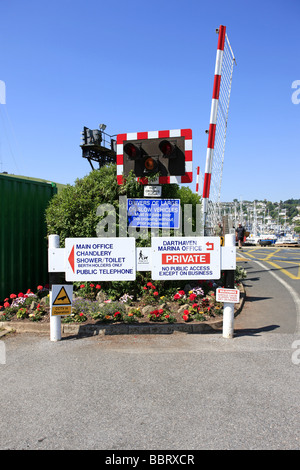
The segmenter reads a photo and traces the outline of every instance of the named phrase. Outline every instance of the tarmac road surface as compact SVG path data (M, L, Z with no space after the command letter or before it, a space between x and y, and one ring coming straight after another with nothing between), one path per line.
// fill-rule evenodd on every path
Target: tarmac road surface
M57 342L50 342L49 335L29 334L10 334L2 338L0 352L5 350L5 361L0 362L1 404L1 429L0 449L97 449L105 451L139 450L260 449L300 449L299 411L300 367L299 296L299 251L288 254L267 248L260 251L247 249L240 253L238 263L246 267L249 273L245 282L247 298L243 311L235 320L235 338L224 339L221 332L206 334L133 335L97 336L81 338L69 337Z
M260 247L244 247L241 253L238 249L237 258L237 265L245 268L247 272L247 279L243 281L246 291L246 302L242 314L235 320L235 327L238 333L239 329L247 329L264 328L275 332L300 334L300 249L296 248Z
M6 364L0 364L1 398L1 449L91 449L110 450L189 449L300 449L299 411L300 361L300 335L271 333L263 328L229 339L223 338L221 334L193 334L101 336L63 339L59 342L51 342L48 335L18 334L5 336Z

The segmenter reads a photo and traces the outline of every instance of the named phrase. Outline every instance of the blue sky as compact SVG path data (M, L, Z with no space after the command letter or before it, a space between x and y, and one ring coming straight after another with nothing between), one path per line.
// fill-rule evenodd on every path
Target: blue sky
M215 29L224 24L237 61L233 76L221 196L221 200L229 201L235 198L246 200L265 199L276 201L300 197L299 184L300 104L292 103L292 83L300 78L299 41L300 0L217 0L210 2L199 0L154 0L150 2L110 0L106 2L91 0L54 0L50 2L31 0L2 0L0 6L1 28L0 79L6 84L6 104L0 104L0 170L70 184L89 173L89 163L81 157L80 133L84 125L96 129L100 123L105 123L109 134L167 129L188 128L193 129L193 151L195 176L197 165L204 172L210 111L217 43ZM190 188L195 190L196 177Z

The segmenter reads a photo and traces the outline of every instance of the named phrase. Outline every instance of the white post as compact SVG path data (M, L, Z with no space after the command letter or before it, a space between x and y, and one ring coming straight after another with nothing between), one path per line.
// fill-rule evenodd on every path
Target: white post
M57 341L61 340L61 316L52 316L52 289L51 287L50 296L50 340L53 341ZM59 248L60 241L59 240L59 235L49 235L49 249L54 248Z
M223 315L223 337L226 338L233 338L234 334L234 303L232 303L224 302ZM235 234L226 234L225 237L225 246L231 246L235 247ZM234 288L234 285L232 285L231 288Z

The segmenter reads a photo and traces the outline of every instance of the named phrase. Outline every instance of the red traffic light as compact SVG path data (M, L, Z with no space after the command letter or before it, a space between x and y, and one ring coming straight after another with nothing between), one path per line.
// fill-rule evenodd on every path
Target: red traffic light
M134 160L140 157L140 151L138 147L131 143L127 143L124 147L124 152L126 152L129 157L129 158Z
M167 140L164 140L159 143L159 148L165 157L171 157L174 151L174 147L171 143L171 142Z

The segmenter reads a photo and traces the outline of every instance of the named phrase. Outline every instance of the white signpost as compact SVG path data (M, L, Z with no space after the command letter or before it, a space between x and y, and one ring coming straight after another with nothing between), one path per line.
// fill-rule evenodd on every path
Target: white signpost
M179 279L183 280L192 279L196 280L207 279L220 279L220 237L162 237L158 238L152 237L152 280L170 280Z
M65 241L65 265L66 281L128 281L136 279L136 265L135 238L131 237L125 238L67 238Z

